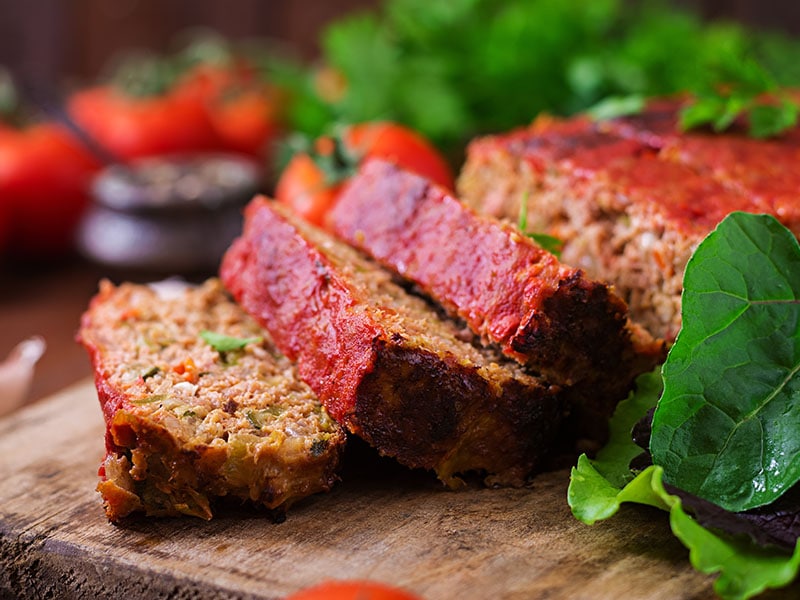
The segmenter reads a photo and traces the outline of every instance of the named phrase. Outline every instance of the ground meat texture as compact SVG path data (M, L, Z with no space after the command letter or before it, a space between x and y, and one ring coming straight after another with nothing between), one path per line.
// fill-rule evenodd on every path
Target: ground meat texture
M654 101L643 114L603 123L593 123L582 117L561 121L543 117L529 127L505 134L473 140L457 186L462 200L475 209L516 222L522 199L527 200L528 230L552 234L565 242L561 260L584 270L593 277L610 281L629 305L631 317L657 337L673 340L681 326L680 299L684 267L699 242L728 214L736 210L771 213L796 232L800 231L800 207L788 190L792 178L772 177L771 161L782 175L790 171L787 164L797 144L791 134L785 140L769 142L747 139L738 134L715 136L702 133L682 134L675 129L680 100Z
M264 198L254 200L247 209L244 233L232 246L222 262L221 277L234 296L271 334L277 345L298 363L301 375L320 396L332 416L381 452L408 466L434 470L445 483L457 485L456 474L474 471L486 474L488 483L518 485L543 462L558 432L564 410L558 388L526 373L495 350L476 347L461 339L464 334L456 323L440 318L434 309L393 282L392 276L345 244L299 220Z
M166 295L156 287L128 284L117 287L105 280L83 317L78 337L89 353L96 375L96 384L107 427L106 440L107 451L98 488L104 498L107 515L114 522L136 511L159 516L186 514L211 519L215 498L229 496L274 509L285 509L294 501L333 486L346 433L331 419L311 389L300 380L293 364L275 348L267 333L228 297L219 280L213 279L198 287L185 287ZM203 337L205 331L248 341L241 348L217 350Z
M331 227L339 236L415 284L489 343L498 344L504 353L550 381L569 388L568 395L575 400L573 410L590 414L593 422L609 416L617 402L626 396L639 372L648 371L663 358L663 345L634 330L629 324L626 305L607 285L585 277L582 271L566 265L509 224L475 212L445 190L416 175L383 161L370 161L347 186L329 217Z

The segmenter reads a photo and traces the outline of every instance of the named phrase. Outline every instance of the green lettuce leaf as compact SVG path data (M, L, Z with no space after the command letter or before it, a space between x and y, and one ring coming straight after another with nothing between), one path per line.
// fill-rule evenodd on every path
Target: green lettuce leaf
M630 471L630 461L644 451L630 438L633 427L656 403L662 388L660 372L654 371L638 376L636 383L636 392L618 404L613 417L609 423L609 440L605 447L599 451L595 459L591 460L585 455L580 455L577 467L572 469L568 495L568 502L575 517L587 524L606 519L616 513L622 500L619 495L623 490L637 502L654 505L660 508L667 508L657 497L648 496L646 492L650 475L646 471L636 476Z
M793 234L771 216L733 212L699 246L686 267L682 302L683 326L663 368L664 391L654 415L650 448L654 463L664 468L665 480L671 484L734 512L769 504L800 480L800 273L800 246Z
M637 393L619 405L611 422L611 440L593 461L585 455L580 456L577 467L572 469L568 491L568 501L574 516L588 525L612 517L624 502L649 505L669 512L669 521L672 532L689 549L691 566L704 574L719 574L714 584L714 591L722 598L728 600L743 600L754 596L769 588L777 588L789 584L797 575L800 568L800 542L792 554L763 548L745 540L732 539L704 528L685 512L679 498L665 491L662 480L663 468L653 465L634 476L628 467L628 458L641 450L631 441L630 426L643 416L655 402L659 387L657 373L639 377Z

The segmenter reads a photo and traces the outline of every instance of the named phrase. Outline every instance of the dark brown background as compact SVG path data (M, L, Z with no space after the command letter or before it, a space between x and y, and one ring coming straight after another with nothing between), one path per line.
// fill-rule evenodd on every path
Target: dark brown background
M58 80L66 76L80 79L96 75L109 58L121 49L142 46L164 51L174 39L175 33L192 26L209 26L232 38L266 36L288 41L308 57L315 54L317 32L331 19L345 12L378 5L377 0L0 0L0 64L22 69L30 76L45 81ZM781 30L795 34L800 33L800 2L791 0L673 0L683 5L694 6L707 18L733 18L756 26Z
M123 49L136 48L168 49L175 40L175 33L193 27L210 27L234 39L258 36L288 41L298 48L306 58L313 56L316 50L315 42L319 29L326 23L345 12L376 5L376 0L83 0L0 0L0 64L24 70L28 76L50 80L65 76L83 78L94 76L115 53Z

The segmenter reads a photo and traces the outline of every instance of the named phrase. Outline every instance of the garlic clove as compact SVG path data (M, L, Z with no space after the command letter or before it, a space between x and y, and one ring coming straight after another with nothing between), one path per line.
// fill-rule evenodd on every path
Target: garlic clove
M35 365L44 353L46 348L45 339L39 336L34 336L20 343L11 351L6 359L0 363L0 416L10 412L22 405L27 397L33 378Z

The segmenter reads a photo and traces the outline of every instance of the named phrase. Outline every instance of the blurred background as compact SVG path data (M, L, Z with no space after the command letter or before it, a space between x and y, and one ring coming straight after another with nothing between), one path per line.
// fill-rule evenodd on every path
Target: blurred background
M270 193L302 135L310 140L342 124L390 118L421 134L444 155L456 174L465 143L473 136L526 124L542 112L571 115L606 99L688 92L701 93L721 83L739 83L751 93L800 84L800 3L793 0L679 0L654 2L531 0L504 2L492 0L35 0L0 0L0 134L0 361L22 340L40 334L48 344L25 398L37 400L89 375L88 360L73 340L80 315L102 279L147 281L175 274L196 280L214 273L216 255L235 233L241 204L255 191ZM198 177L219 194L176 208L152 189L144 199L141 182L172 177L194 190ZM196 173L194 164L160 164L138 173L131 193L130 174L140 161L203 152L221 153L242 163ZM0 397L5 372L0 364Z
M174 42L176 33L189 27L208 26L232 38L263 36L285 41L295 47L306 57L314 57L319 50L318 34L327 23L351 11L379 6L379 0L235 0L224 2L208 0L28 0L0 0L0 63L25 69L41 78L58 79L65 77L90 78L100 73L110 56L129 48L144 47L166 52ZM690 8L706 19L732 19L755 27L782 31L791 34L800 33L800 4L791 0L676 0L672 3L683 8Z
M88 78L98 75L111 56L127 48L142 47L165 51L174 43L176 33L189 27L206 26L232 37L266 36L286 41L308 58L318 53L318 34L328 22L350 11L378 6L378 0L237 0L222 2L211 0L32 0L0 0L0 63L29 70L38 77L57 78L68 76ZM706 19L731 19L760 28L776 29L791 34L800 33L800 4L791 0L675 0L674 5L691 8Z
M66 77L91 78L100 73L112 55L130 48L148 48L159 51L167 51L174 45L177 33L191 27L208 27L232 38L268 37L289 43L306 57L313 57L318 51L317 36L326 23L352 10L378 5L375 0L239 0L222 2L210 0L33 0L24 2L0 0L0 63L23 68L40 77L53 79Z

